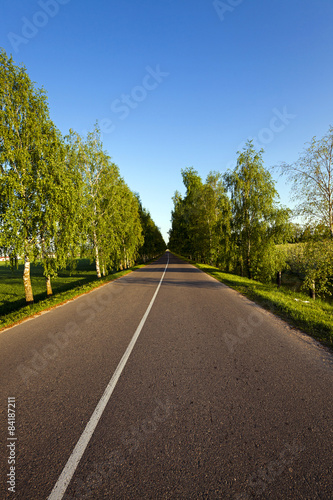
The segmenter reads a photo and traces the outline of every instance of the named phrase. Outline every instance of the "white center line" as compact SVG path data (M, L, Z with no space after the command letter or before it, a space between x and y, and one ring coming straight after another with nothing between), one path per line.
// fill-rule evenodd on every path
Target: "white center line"
M162 276L152 299L133 336L111 379L104 392L82 434L66 464L53 489L47 500L61 500L71 480L89 442L109 400L115 388L119 378L133 349L153 305L165 275L169 262L169 252L168 255L168 260Z

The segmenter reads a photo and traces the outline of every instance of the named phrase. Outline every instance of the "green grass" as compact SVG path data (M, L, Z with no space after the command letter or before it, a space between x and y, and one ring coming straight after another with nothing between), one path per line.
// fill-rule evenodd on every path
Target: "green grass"
M277 286L272 284L265 284L246 278L224 272L219 269L209 265L191 262L195 266L223 283L239 292L283 319L293 326L301 330L315 338L328 347L333 348L333 307L330 303L320 300L312 300L306 295L302 293L293 291L287 288L277 288Z
M36 265L31 265L31 279L34 296L34 304L29 306L25 305L23 281L23 262L19 264L18 269L12 270L9 266L2 262L0 264L0 330L19 322L26 318L65 302L72 299L77 296L85 293L105 283L118 278L144 265L139 265L125 271L116 272L98 280L96 276L95 266L87 260L82 259L78 261L76 270L71 272L68 270L62 270L57 277L52 279L52 283L53 297L47 298L42 266Z

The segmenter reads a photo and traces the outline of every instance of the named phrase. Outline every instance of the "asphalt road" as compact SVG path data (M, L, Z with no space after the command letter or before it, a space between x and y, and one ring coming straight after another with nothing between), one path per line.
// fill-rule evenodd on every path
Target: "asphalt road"
M333 499L333 356L309 338L212 278L170 254L170 261L161 286L135 345L76 469L63 499ZM0 499L39 500L49 497L142 319L157 289L169 257L167 253L157 262L40 316L0 333L1 420L0 437L1 452ZM8 396L15 400L15 423L9 436L7 419ZM10 474L15 473L15 493L8 491ZM15 459L12 471L8 462Z

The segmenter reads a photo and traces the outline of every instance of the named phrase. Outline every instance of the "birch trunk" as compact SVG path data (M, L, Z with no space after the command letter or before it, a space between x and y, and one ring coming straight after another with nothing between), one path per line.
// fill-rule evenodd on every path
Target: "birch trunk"
M31 305L34 301L32 288L30 274L30 261L28 256L25 256L24 268L23 279L25 295L26 303Z
M101 274L99 258L98 244L97 239L96 233L95 230L93 235L94 239L95 255L96 268L97 278L101 278Z
M46 286L47 296L49 296L53 295L51 284L51 278L49 274L46 278Z

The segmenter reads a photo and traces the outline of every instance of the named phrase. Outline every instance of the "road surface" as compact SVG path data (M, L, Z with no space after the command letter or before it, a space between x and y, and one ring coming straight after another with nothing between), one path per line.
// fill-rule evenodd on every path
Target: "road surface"
M0 333L1 419L1 439L0 498L34 500L51 498L80 499L333 499L332 457L333 453L333 356L315 342L232 290L167 252L156 262L42 315ZM92 416L112 378L119 376L98 418ZM136 332L138 339L121 368L119 364ZM87 424L93 419L95 427L87 438ZM81 455L73 466L73 450L78 448ZM84 445L77 445L82 435L86 436ZM59 493L67 480L66 493ZM10 425L7 421L9 403ZM8 491L13 483L15 492Z

